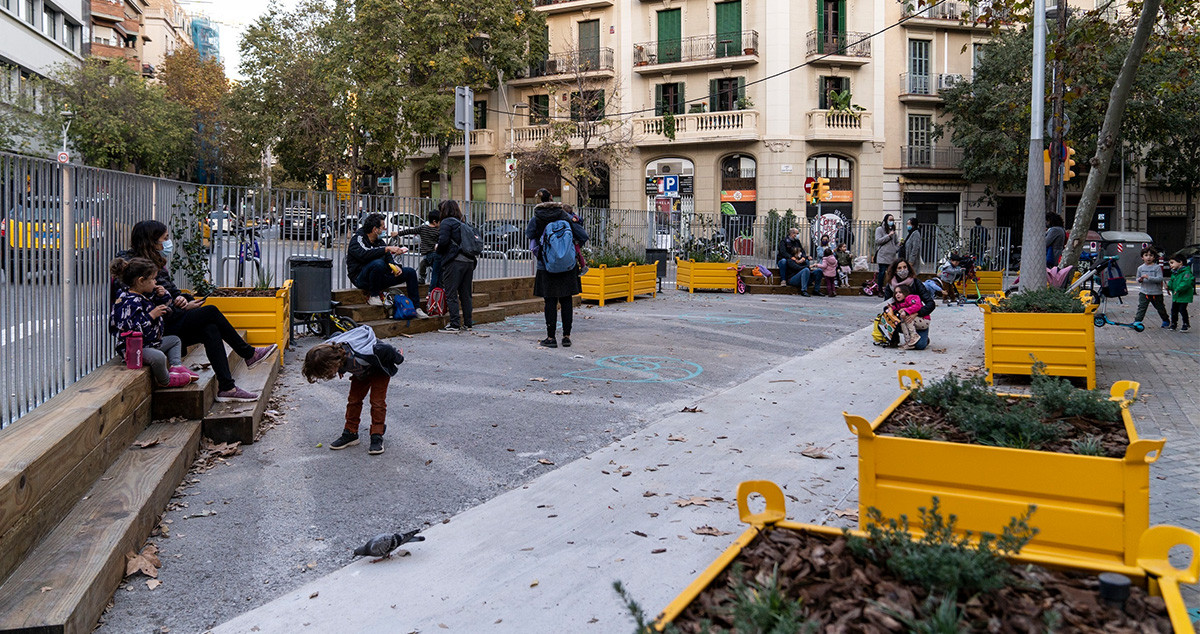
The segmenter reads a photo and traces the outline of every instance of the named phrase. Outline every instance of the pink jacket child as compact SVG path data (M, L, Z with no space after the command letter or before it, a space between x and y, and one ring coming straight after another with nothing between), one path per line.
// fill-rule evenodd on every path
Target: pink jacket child
M916 293L909 293L899 302L893 305L893 310L897 312L903 311L903 318L909 322L920 311L923 305L920 296Z
M824 253L827 254L818 261L816 268L822 272L822 284L824 288L824 293L831 297L835 295L834 284L837 274L838 267L837 260L830 249L826 249Z

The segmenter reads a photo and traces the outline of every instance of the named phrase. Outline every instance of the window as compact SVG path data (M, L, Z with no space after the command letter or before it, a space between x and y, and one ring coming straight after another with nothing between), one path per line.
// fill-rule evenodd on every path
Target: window
M69 22L64 21L62 43L73 52L78 51L78 26Z
M579 65L586 70L595 70L600 68L600 47L599 20L588 20L579 22L578 41L578 47Z
M742 54L741 35L742 28L741 15L741 0L735 0L731 2L724 2L716 4L716 57L734 56Z
M23 17L27 23L34 25L36 24L35 9L35 4L34 0L25 0L24 5L24 13Z
M658 63L681 62L681 9L676 9L657 11L657 47Z
M487 129L488 102L484 100L474 102L474 129Z
M57 39L58 31L58 13L47 6L43 8L43 17L42 30L44 34L52 40Z
M844 0L818 0L817 4L818 12L817 20L818 32L818 53L823 54L836 53L840 47L845 45L845 5Z
M710 111L714 112L721 111L729 111L738 109L739 104L744 98L745 77L736 77L734 78L723 78L710 80Z
M834 91L841 92L850 90L850 77L819 76L819 89L818 104L820 109L827 109L832 107L833 101L829 96L830 92Z
M930 132L932 125L932 117L928 115L909 114L908 118L908 133L907 164L912 167L931 166L932 150Z
M483 202L487 201L487 187L486 170L481 166L473 166L471 169L471 197L472 201Z
M549 95L532 95L529 100L530 111L529 118L530 125L545 125L549 123Z
M684 82L657 84L655 90L655 112L656 116L661 116L669 111L675 114L684 114Z
M977 72L979 67L984 59L986 49L985 48L985 43L974 43L972 46L973 59L972 60L972 71Z
M909 40L909 67L908 84L905 88L908 94L920 94L924 95L931 94L931 89L929 73L930 69L930 54L931 42L927 40Z
M570 114L572 121L595 121L603 118L605 107L605 99L604 90L589 90L587 91L571 93L570 101L571 105Z
M10 4L11 0L0 0L0 8L2 8L6 10L11 10L12 8Z

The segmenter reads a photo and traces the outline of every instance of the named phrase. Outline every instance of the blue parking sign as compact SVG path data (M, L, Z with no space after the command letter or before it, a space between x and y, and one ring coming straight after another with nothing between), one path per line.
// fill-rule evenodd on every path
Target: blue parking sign
M662 189L665 196L674 198L679 196L679 177L676 175L667 175L662 177Z

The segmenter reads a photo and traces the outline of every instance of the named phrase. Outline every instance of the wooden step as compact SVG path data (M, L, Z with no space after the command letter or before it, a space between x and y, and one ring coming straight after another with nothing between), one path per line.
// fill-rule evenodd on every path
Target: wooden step
M260 395L257 401L248 403L232 402L224 403L216 402L203 420L203 434L218 443L237 441L247 445L254 443L262 416L273 390L280 366L278 355L282 352L277 350L252 369L247 369L244 363L234 364L234 377L238 387Z
M373 306L369 304L363 303L359 304L340 305L335 308L336 314L348 317L360 324L369 322L390 319L391 309L381 306ZM482 308L489 306L489 294L485 293L472 292L473 311ZM425 299L428 295L423 295L419 309L427 309Z
M149 421L151 381L148 370L129 370L114 360L89 374L0 432L0 580L10 574L34 546L54 528L70 509Z
M424 319L416 319L409 321L388 319L364 322L372 327L377 337L382 338L394 337L403 334L416 334L436 331L444 326L447 322L445 316L438 316ZM472 311L472 317L474 324L479 324L501 321L507 317L504 307L497 307L493 305Z
M213 403L219 386L203 345L196 343L182 360L182 364L200 375L198 380L182 388L156 389L152 396L152 418L157 421L178 416L190 420L198 420L204 417ZM241 359L228 344L224 345L227 360L231 368ZM239 335L245 337L245 330L240 330Z
M180 423L152 424L135 437L139 443L159 442L145 448L134 448L126 444L119 456L63 519L0 587L0 632L90 633L125 574L125 553L140 550L191 463L199 443L201 426L197 420Z

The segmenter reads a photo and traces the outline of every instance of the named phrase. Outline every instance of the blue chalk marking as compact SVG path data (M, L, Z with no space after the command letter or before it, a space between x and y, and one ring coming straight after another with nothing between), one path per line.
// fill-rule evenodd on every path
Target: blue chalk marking
M633 355L617 355L596 360L597 368L563 373L566 377L600 381L607 381L623 383L659 383L685 381L699 376L703 370L698 364L680 359L667 357Z

